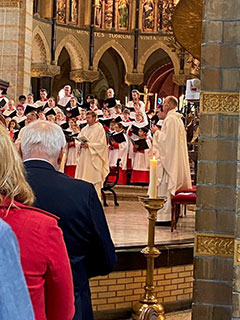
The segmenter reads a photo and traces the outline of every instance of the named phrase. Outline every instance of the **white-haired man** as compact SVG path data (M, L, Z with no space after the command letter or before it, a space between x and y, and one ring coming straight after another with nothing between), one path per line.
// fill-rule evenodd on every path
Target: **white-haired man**
M153 129L155 137L158 158L158 196L163 196L167 197L167 201L162 209L158 211L156 225L167 226L171 226L171 197L174 196L176 191L182 189L188 189L192 187L191 182L190 170L185 129L182 120L182 115L176 111L178 103L177 99L173 96L169 96L165 98L163 105L163 111L166 115L161 130Z
M34 192L36 199L35 206L52 213L60 217L59 225L62 229L70 260L73 274L76 314L75 312L74 320L83 319L93 320L93 316L88 278L99 275L107 274L112 271L116 261L114 249L103 210L93 185L87 182L74 179L57 171L61 162L63 150L66 143L65 137L60 127L54 123L39 120L28 125L24 131L21 147L25 166L27 173L27 179Z
M93 183L100 199L101 196L101 189L103 185L105 179L108 174L109 170L108 149L106 140L105 131L100 123L96 122L96 113L92 111L88 111L86 117L87 122L87 126L83 128L78 137L82 140L81 146L77 160L77 165L75 178L81 179ZM86 141L83 140L86 138Z
M71 91L71 86L69 85L65 85L63 89L64 91L64 95L59 99L58 104L59 105L65 107L66 107L70 100L72 96Z
M117 102L114 95L115 95L114 89L110 88L109 88L106 93L107 97L104 101L104 105L103 106L109 110L111 116L112 114L113 116L113 114L115 110L114 108L117 103Z

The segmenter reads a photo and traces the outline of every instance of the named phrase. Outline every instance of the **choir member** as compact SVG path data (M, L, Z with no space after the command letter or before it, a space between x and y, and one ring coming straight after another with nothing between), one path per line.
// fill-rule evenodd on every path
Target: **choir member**
M97 101L98 100L94 99L90 101L90 111L92 111L96 113L98 117L101 116L99 117L103 116L103 114L102 110L98 109L97 102Z
M149 184L149 169L150 165L151 147L151 142L150 138L147 137L147 129L148 128L144 127L138 130L139 139L135 141L133 141L133 145L132 170L131 178L130 182L134 184Z
M37 113L39 121L40 120L46 120L46 118L44 112L41 110L40 109Z
M80 128L76 123L72 125L72 134L68 136L67 143L67 158L64 173L74 178L75 176L77 161L77 154L80 144L76 139L80 132Z
M47 104L48 100L47 96L48 94L47 90L45 89L40 89L40 100L37 100L35 103L36 106L39 107L43 107Z
M15 105L14 100L9 100L7 104L3 113L1 114L6 118L8 117L13 118L15 115L16 117L16 109Z
M19 130L20 128L17 123L16 120L11 119L8 125L8 129L10 134L10 136L13 142L15 142L18 136Z
M4 93L3 95L3 91L4 90L0 89L0 110L2 110L8 102L9 101L7 97L5 97Z
M128 102L126 106L133 112L140 111L144 114L145 114L145 106L144 102L140 100L140 93L137 89L133 89L131 93L132 93L132 100Z
M80 129L81 129L87 125L86 114L86 109L82 109L80 110L80 114L77 118L77 124L79 125Z
M72 96L71 91L71 86L69 85L65 85L63 89L64 91L64 95L63 97L59 99L58 104L59 105L63 107L66 107L68 104Z
M61 109L55 105L55 99L54 97L50 97L48 100L48 104L47 105L43 110L44 113L46 117L50 115L54 115L54 116L59 112L61 112Z
M20 95L18 99L19 103L19 104L24 105L25 104L27 99L25 95Z
M114 90L111 88L110 87L107 91L107 97L105 101L104 99L104 105L103 105L104 107L109 109L110 114L111 116L114 112L114 108L117 103L115 98L114 95Z
M25 121L27 118L24 114L24 106L22 105L17 105L16 109L17 113L16 111L16 116L13 117L13 120L16 120L17 124L18 123L21 128L25 125Z
M120 163L119 174L118 184L122 184L123 185L127 184L127 165L128 143L128 139L126 135L124 133L123 127L121 123L115 123L115 131L111 136L109 140L109 165L112 172L114 172L117 164L117 159L121 159Z
M129 120L130 112L127 108L125 108L122 115L121 116L122 120L121 122L125 131L126 132L131 123L131 122L130 118Z

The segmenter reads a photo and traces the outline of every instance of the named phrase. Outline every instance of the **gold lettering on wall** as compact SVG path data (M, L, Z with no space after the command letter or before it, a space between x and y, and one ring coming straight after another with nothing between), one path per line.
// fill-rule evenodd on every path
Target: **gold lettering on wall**
M157 39L156 36L140 36L140 40L151 40L152 41Z
M131 35L121 34L104 33L99 32L95 32L94 35L95 33L95 37L99 38L103 38L107 37L113 39L131 39Z

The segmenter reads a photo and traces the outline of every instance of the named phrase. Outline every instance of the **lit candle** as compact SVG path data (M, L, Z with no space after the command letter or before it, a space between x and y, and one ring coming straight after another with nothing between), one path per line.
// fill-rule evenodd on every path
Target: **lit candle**
M159 94L155 93L154 106L154 111L156 111L157 107L157 99L158 95Z
M155 156L154 155L152 159L150 159L150 176L149 193L149 197L152 198L157 198L157 161Z
M62 158L59 171L62 173L64 173L65 166L66 160L66 154L64 151Z
M184 95L181 95L179 99L179 109L181 112L184 106Z
M125 107L127 105L128 101L128 97L126 95L125 97Z

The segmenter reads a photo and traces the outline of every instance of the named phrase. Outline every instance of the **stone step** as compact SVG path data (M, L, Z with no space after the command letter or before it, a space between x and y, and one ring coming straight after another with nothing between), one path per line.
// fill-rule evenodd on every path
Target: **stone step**
M114 187L115 192L118 193L130 193L142 195L146 195L147 193L148 187L146 186L141 186L125 185L118 185Z

